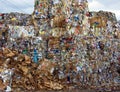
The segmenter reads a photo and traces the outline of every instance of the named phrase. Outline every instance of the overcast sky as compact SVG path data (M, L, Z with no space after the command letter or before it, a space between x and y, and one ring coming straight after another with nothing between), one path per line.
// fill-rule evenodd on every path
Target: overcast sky
M0 0L0 12L4 13L9 12L7 13L12 12L20 12L27 13L31 14L33 12L34 8L34 0ZM97 11L101 10L110 11L115 13L118 20L119 19L120 21L120 0L88 0L89 4L89 10L92 11Z
M88 0L89 4L89 10L92 11L100 11L98 10L110 11L116 14L117 19L120 20L120 0Z

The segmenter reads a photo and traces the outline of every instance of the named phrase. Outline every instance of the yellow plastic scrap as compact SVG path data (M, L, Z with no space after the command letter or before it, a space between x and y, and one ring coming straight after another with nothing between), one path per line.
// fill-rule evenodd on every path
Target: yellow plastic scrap
M39 33L40 35L44 35L46 33L43 31L39 31Z
M13 21L18 20L15 18L10 19Z

